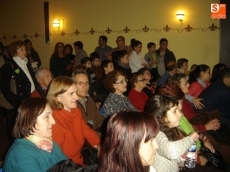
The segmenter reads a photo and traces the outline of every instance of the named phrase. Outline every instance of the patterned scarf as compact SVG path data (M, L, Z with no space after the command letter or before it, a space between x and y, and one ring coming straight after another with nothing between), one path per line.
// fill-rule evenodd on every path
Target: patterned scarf
M52 151L53 147L53 142L51 138L41 138L34 135L31 135L28 137L25 138L27 139L33 143L39 148L45 151L50 152Z

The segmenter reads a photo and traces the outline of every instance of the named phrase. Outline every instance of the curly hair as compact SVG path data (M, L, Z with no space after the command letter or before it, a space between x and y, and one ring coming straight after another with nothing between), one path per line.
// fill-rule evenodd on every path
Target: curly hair
M12 55L12 57L16 55L17 51L17 49L18 49L24 46L25 48L25 43L23 41L19 40L12 42L9 46L9 50L8 48L10 55L11 57Z
M118 76L121 75L125 77L126 77L125 73L119 70L116 70L109 72L106 76L103 82L104 88L110 92L114 93L116 91L113 85L117 80Z

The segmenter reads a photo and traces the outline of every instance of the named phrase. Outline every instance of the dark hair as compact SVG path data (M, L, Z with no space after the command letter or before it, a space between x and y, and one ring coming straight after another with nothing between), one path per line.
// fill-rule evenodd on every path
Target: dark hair
M106 90L108 90L110 92L114 93L116 90L113 85L117 80L118 76L121 75L125 77L126 77L125 73L119 70L114 70L110 72L109 72L106 76L103 82L103 84Z
M163 42L167 42L169 41L165 38L161 38L159 42L159 44L162 44Z
M144 75L146 71L150 71L148 68L144 67L142 68L140 68L137 72L142 75Z
M25 39L24 42L26 45L29 41L31 44L32 46L32 44L31 40L27 39Z
M103 60L101 63L101 67L103 70L104 72L104 68L107 68L109 63L114 63L112 61L108 60Z
M171 61L167 63L166 67L166 71L170 71L168 72L173 71L173 69L177 68L176 63L173 61ZM174 62L174 63L173 64L173 62Z
M106 44L108 39L106 36L102 35L98 37L100 38L104 41L105 41Z
M155 46L157 45L153 42L149 42L147 45L148 50L149 49L153 46Z
M98 53L97 52L93 52L90 54L90 58L91 62L95 60L96 59L100 59L100 57Z
M168 79L168 83L170 83L170 82L178 85L178 87L182 78L183 78L187 80L187 75L183 73L177 73L173 75L173 76Z
M180 69L183 65L184 63L188 63L188 60L185 58L181 58L177 60L177 67Z
M211 68L209 66L204 64L200 64L199 66L198 64L194 70L190 72L189 79L189 83L192 84L190 83L194 82L198 80L196 79L200 77L201 72L205 72L209 69Z
M0 47L3 51L3 47L4 47L2 42L0 42Z
M117 64L119 60L120 61L126 54L128 54L126 50L121 50L117 51L114 51L112 54L111 53L114 64Z
M183 99L185 95L181 89L177 84L172 83L168 83L164 85L159 88L157 92L158 95L167 95L172 96L176 98L178 99L176 100L181 100Z
M17 41L15 41L11 43L10 42L9 49L10 56L14 57L13 56L17 53L17 49L18 49L22 47L26 45L25 44L23 41L19 40Z
M140 145L143 139L145 143L152 139L158 134L159 128L157 120L151 115L144 112L135 112L127 111L125 112L123 111L113 115L110 117L107 127L107 133L104 141L101 147L101 153L99 157L99 166L98 171L103 172L149 172L149 166L144 167L141 160L139 153Z
M78 46L78 49L83 49L83 43L81 41L77 41L73 43L74 46Z
M18 114L15 123L12 133L13 137L16 138L22 138L27 137L33 134L33 131L35 127L37 118L44 110L45 109L48 102L45 98L40 98L36 97L38 98L29 98L24 100L20 105L17 112Z
M135 39L131 39L131 45L130 45L133 50L134 50L134 47L136 47L141 44L142 44L140 41Z
M154 95L149 101L147 105L147 112L151 114L157 118L160 125L160 130L165 133L169 140L172 141L178 140L180 138L178 129L176 127L172 128L169 128L168 123L166 120L167 115L167 111L171 109L172 107L177 106L178 106L178 101L175 97L167 95Z
M81 60L81 64L86 64L89 60L91 62L89 57L83 57Z
M225 64L219 63L217 64L213 67L212 74L211 82L213 83L214 82L219 78L219 75L222 69L227 67Z
M64 47L64 51L67 47L70 48L70 54L74 53L73 52L73 48L71 44L66 44Z
M138 77L142 75L143 74L141 74L137 72L133 73L132 73L129 78L129 86L130 84L131 88L135 88L135 84L138 80Z
M193 64L192 66L191 64L190 70L194 70L197 66L197 64Z
M58 46L59 46L59 44L62 44L64 49L64 43L63 42L59 42L55 44L55 47L54 48L53 56L57 57L58 56ZM63 50L65 50L63 49Z
M229 78L230 76L230 68L228 67L224 68L220 71L219 77L223 80L225 78Z

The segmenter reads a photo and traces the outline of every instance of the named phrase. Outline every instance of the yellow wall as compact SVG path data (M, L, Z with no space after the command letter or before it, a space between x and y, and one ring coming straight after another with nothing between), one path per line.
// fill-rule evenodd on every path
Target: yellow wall
M220 0L160 0L141 0L137 1L129 0L49 0L50 12L50 21L51 43L46 45L44 37L40 36L36 38L27 37L32 40L34 48L38 51L42 60L43 66L49 66L49 59L53 51L55 43L59 41L71 44L78 40L83 41L85 51L90 54L97 45L98 36L104 33L108 38L108 45L115 47L115 40L117 36L122 35L126 38L126 43L130 45L130 39L135 38L139 40L143 43L143 47L142 54L144 55L147 51L146 44L151 41L155 42L158 45L160 38L164 37L169 40L169 49L173 51L177 59L182 57L189 59L189 64L197 63L195 64L205 63L212 66L219 62L219 30L213 31L208 30L204 32L200 30L194 30L188 33L184 29L189 23L192 28L208 28L213 23L219 27L219 20L212 20L210 17L210 4L214 2L218 3ZM43 0L12 0L8 1L0 1L1 10L0 11L0 40L6 45L13 41L12 35L15 35L22 38L25 33L29 36L33 36L36 32L41 35L44 35L44 21ZM65 36L61 36L59 31L52 26L53 19L63 19ZM185 18L182 24L176 19L176 12L182 9L185 13ZM167 25L172 29L183 29L183 32L173 31L165 32L162 28ZM141 30L145 25L150 29L161 29L159 32L154 31L142 32ZM132 31L128 33L121 32L126 26ZM98 33L92 34L83 34L89 32L92 28ZM104 32L108 27L114 32L108 34ZM73 34L76 29L82 33L77 36ZM2 39L4 34L8 39Z

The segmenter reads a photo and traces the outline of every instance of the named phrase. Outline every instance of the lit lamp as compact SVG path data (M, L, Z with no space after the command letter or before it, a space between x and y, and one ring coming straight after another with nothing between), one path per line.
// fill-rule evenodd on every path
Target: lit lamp
M182 23L183 20L185 15L184 16L184 12L180 10L180 12L179 10L176 14L177 19Z
M60 20L54 20L53 23L53 27L58 28L59 30L60 26Z

